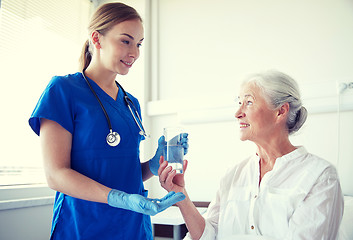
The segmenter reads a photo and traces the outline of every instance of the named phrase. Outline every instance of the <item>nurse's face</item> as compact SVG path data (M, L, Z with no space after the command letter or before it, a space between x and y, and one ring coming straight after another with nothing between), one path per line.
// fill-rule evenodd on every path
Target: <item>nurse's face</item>
M251 83L246 83L242 88L239 97L239 108L235 115L239 122L240 128L240 138L242 141L249 140L259 144L264 143L270 139L271 133L273 134L275 130L275 126L277 111L272 109L271 108L266 101L261 90L255 84Z
M141 21L137 19L122 22L117 24L107 32L104 36L102 35L99 36L99 41L100 47L99 52L100 60L104 67L112 72L122 75L126 75L131 67L140 56L140 47L144 38L143 27Z

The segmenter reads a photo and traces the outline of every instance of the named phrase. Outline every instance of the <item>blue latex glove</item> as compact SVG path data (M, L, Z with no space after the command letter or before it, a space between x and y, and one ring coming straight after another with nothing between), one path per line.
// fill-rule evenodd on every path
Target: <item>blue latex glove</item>
M172 191L170 192L164 197L160 199L150 199L138 194L129 194L118 190L112 189L108 195L108 203L110 206L125 209L144 214L149 215L154 215L166 209L176 203L185 199L185 195L181 192L176 193Z
M163 136L161 136L158 141L158 147L156 151L155 155L149 162L149 166L150 170L153 174L157 176L158 175L159 163L160 158L163 154L163 151L166 144L165 137ZM182 133L181 143L184 149L184 155L186 155L188 151L189 146L188 141L188 133Z

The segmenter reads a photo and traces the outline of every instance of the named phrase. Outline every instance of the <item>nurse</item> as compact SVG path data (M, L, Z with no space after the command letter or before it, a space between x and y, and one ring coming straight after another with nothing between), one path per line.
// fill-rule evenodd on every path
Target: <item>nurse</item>
M81 58L82 62L82 72L61 76L54 76L40 98L29 120L30 125L35 133L40 136L46 176L49 187L57 191L55 200L51 233L51 239L129 239L140 240L153 239L150 216L155 214L184 199L184 194L171 192L161 199L149 199L142 182L157 174L160 158L165 142L162 136L159 140L156 154L152 159L144 163L140 163L139 154L139 146L145 135L140 118L141 114L138 100L124 90L114 79L119 75L126 75L139 56L139 49L144 39L142 21L135 9L121 3L110 3L101 6L93 15L89 28L89 38L85 44ZM183 145L186 152L188 148L187 134L183 134ZM109 132L114 132L114 136L106 137ZM129 106L125 100L129 98Z

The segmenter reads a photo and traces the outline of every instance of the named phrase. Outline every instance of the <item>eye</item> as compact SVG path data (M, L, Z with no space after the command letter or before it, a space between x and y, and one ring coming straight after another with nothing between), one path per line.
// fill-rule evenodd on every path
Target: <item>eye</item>
M139 48L143 45L140 43L138 43L137 46Z
M246 104L248 105L252 105L254 103L251 101L247 101Z
M126 40L122 40L122 44L123 43L128 45L130 42L131 41Z

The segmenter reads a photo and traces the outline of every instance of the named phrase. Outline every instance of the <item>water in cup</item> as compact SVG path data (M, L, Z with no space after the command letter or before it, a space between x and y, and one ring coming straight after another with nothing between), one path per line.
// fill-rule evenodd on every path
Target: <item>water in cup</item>
M164 156L165 158L168 162L168 166L172 166L173 169L176 170L176 173L183 173L183 162L184 150L182 146L183 145L169 145L167 144L164 150Z
M163 154L164 156L164 160L168 162L168 166L172 166L173 170L176 170L176 173L183 173L183 165L184 149L181 143L181 138L183 131L183 129L179 127L166 127L168 128L164 128L164 135L166 143Z

